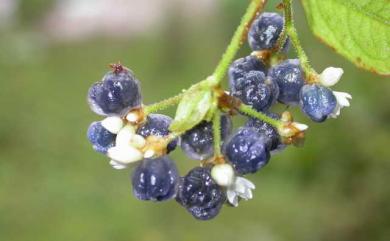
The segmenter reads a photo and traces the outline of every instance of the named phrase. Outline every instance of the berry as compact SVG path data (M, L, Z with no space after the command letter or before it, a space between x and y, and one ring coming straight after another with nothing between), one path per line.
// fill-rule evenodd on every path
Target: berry
M173 119L168 116L160 114L150 114L147 118L146 122L144 123L138 128L137 133L145 138L149 136L155 136L162 137L166 136L170 134L169 127ZM167 149L168 153L172 151L176 148L177 144L177 140L174 140L168 144Z
M176 199L179 203L183 206L196 218L202 220L208 220L214 218L219 212L222 206L226 199L225 193L220 186L219 187L211 177L210 168L196 167L189 172L182 180Z
M136 197L141 200L163 201L174 197L177 189L179 177L177 169L173 161L167 156L163 156L156 159L144 159L140 165L136 168L132 176L132 180L133 192Z
M260 169L267 164L270 158L270 153L267 147L266 141L264 137L258 133L258 131L254 128L245 127L239 129L235 134L230 137L229 141L227 141L223 151L226 158L230 161L237 172L242 175L250 173L255 173Z
M238 98L247 105L251 105L255 109L259 111L263 111L268 110L278 97L279 93L278 86L272 81L266 78L263 72L259 71L250 71L241 78L237 80L235 85L230 86L232 95Z
M88 100L91 110L98 114L105 116L124 116L132 109L140 107L142 101L139 81L136 79L131 71L123 67L121 68L117 67L112 71L108 72L103 78L103 80L92 85L88 93Z
M270 50L276 47L277 41L279 37L283 30L284 24L284 20L282 16L276 13L265 12L259 16L253 23L248 33L248 39L250 47L254 51L266 50ZM288 50L288 43L285 43L283 48L285 49L284 51Z
M229 82L231 89L231 91L235 91L235 86L237 86L239 81L248 73L251 71L260 71L266 73L266 67L264 63L259 59L255 56L251 55L246 57L238 59L232 63L230 67L229 68L228 74L229 78Z
M321 122L325 121L328 117L334 110L336 108L337 102L336 98L331 90L328 88L318 84L314 84L310 85L306 85L301 89L300 96L300 104L302 111L314 121L317 122Z
M213 143L213 131L212 122L203 121L190 130L184 133L181 138L181 147L188 157L192 159L199 160L204 160L213 156L214 152ZM230 134L232 126L231 120L230 116L225 115L221 116L221 136L223 140Z
M249 118L249 119L245 125L245 127L254 128L258 133L264 137L268 150L272 151L277 149L282 145L280 137L277 130L271 125L261 120L253 118ZM279 115L272 113L268 113L267 115L272 118L275 119L279 119Z
M110 132L102 126L101 122L93 122L89 127L87 132L87 136L92 145L94 150L101 153L106 154L109 148L113 147L115 144L116 135Z
M278 101L285 104L290 105L295 105L299 103L299 94L300 90L305 83L304 79L304 75L300 67L299 59L289 59L270 69L268 74L268 78L277 83L279 88L279 92Z

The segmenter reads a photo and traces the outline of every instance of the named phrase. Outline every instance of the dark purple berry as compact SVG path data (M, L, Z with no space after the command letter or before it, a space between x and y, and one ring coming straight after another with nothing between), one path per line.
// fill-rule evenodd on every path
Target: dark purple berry
M172 118L168 116L160 114L150 114L147 118L146 122L144 123L138 128L137 133L138 134L146 138L149 136L155 136L162 137L166 136L170 134L169 127L172 122ZM168 153L172 151L176 148L178 140L174 140L168 144L167 149Z
M276 83L269 79L267 79L263 72L259 71L250 71L237 80L235 84L230 86L231 92L232 95L240 99L244 103L251 106L255 109L259 111L265 111L269 109L275 102L278 97L279 93L279 89Z
M92 145L94 150L101 153L106 154L108 149L114 146L115 144L116 135L111 133L102 126L101 122L93 122L89 127L87 132L87 136Z
M183 178L179 188L178 194L176 200L183 206L196 218L202 220L208 220L214 218L219 212L222 206L226 199L225 193L220 186L215 183L211 176L209 168L197 167L193 169Z
M119 68L119 67L109 72L103 77L103 80L92 85L88 93L88 102L92 111L100 115L107 116L124 116L132 109L140 107L142 101L139 81L136 79L131 71L125 68Z
M232 63L230 67L229 68L228 74L229 78L229 82L231 89L231 91L235 91L235 87L240 84L236 82L241 82L243 77L248 73L251 71L260 71L266 73L266 67L264 63L259 59L255 56L251 55L246 57L238 59Z
M270 152L267 147L266 140L255 128L244 127L239 129L236 133L232 135L226 143L224 147L223 152L228 161L230 161L237 172L242 175L256 172L267 164L270 158Z
M276 13L264 12L254 21L248 33L248 41L250 46L253 51L270 50L276 47L277 42L283 30L284 24L284 20L282 16ZM287 53L288 48L288 44L285 44L284 49Z
M298 59L289 59L271 68L268 74L268 78L277 84L279 88L279 92L278 101L287 105L295 105L299 103L299 93L305 82L304 78L304 74L302 70Z
M197 160L204 160L213 156L214 152L213 141L213 127L212 122L203 121L199 124L193 128L184 133L181 138L181 147L184 152L189 158ZM230 133L232 128L231 118L224 114L221 118L221 134L222 140L226 138Z
M264 137L268 150L272 151L281 148L282 145L280 137L276 128L269 124L261 120L253 118L249 118L245 126L246 127L254 128L258 133ZM277 114L271 113L266 114L271 118L276 119L280 119L280 118Z
M179 177L177 169L174 162L167 156L163 156L155 159L144 159L141 163L135 170L132 176L132 180L133 192L136 197L141 200L163 201L174 197L177 190Z
M328 88L318 84L313 84L311 85L306 85L301 89L300 96L300 105L303 112L315 122L321 122L325 121L328 117L334 110L336 108L337 102L336 98L331 90Z

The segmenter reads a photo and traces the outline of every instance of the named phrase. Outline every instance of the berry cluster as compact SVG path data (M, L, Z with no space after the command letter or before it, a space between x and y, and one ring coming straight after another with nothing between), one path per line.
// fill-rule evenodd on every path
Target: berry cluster
M141 200L161 201L175 199L197 219L207 220L216 216L225 202L236 207L240 201L251 199L255 185L243 176L260 170L267 165L272 155L289 144L299 144L302 140L307 126L293 121L291 114L285 111L281 115L271 112L270 108L279 102L289 106L299 105L302 111L313 121L322 122L328 118L338 116L341 108L349 105L349 94L332 91L329 87L335 84L341 77L342 69L328 68L314 81L306 76L298 59L279 60L289 50L290 40L286 37L284 43L279 43L283 33L284 23L283 17L276 13L262 13L253 23L248 33L248 40L253 53L246 57L238 59L231 64L228 70L230 92L225 92L215 87L218 97L217 110L213 115L218 115L215 122L205 118L194 126L179 133L171 131L172 117L148 112L142 102L140 84L131 71L119 64L112 65L112 70L105 75L101 81L94 84L89 90L88 101L93 112L106 117L101 121L92 123L88 130L88 138L96 151L107 155L113 168L123 169L134 163L138 163L131 176L134 196ZM196 167L183 177L180 176L174 162L168 156L178 145L190 159L200 160L200 166ZM232 116L236 114L241 114L248 117L247 123L232 133ZM271 61L275 55L279 61Z

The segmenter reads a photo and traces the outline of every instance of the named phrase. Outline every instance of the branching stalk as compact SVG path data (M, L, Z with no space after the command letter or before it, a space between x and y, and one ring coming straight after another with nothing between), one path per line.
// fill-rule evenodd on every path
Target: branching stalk
M218 85L222 81L226 74L227 70L234 59L237 53L242 45L246 39L248 30L249 30L250 26L257 15L261 11L262 11L267 1L268 0L253 0L247 9L247 10L241 21L241 22L233 36L233 37L222 58L215 70L213 74L213 78L209 78L213 85Z
M293 17L292 0L283 0L283 4L285 24L285 30L287 34L290 38L291 42L295 49L297 53L301 65L306 77L306 82L311 83L317 82L318 76L317 72L312 68L310 64L307 56L301 44L294 24Z
M213 133L214 151L214 155L215 157L219 157L221 154L221 117L219 111L215 111L212 124L213 128Z

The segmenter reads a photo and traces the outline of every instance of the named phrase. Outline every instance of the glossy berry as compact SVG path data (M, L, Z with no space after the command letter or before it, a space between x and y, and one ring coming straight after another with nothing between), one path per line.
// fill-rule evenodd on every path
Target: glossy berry
M141 200L163 201L174 197L177 190L179 177L177 169L173 161L167 156L163 156L155 159L144 159L141 163L135 170L132 176L132 180L133 192L136 197Z
M139 127L136 133L146 138L149 136L157 136L162 137L166 136L170 134L169 127L172 122L172 118L168 116L160 114L150 114L147 118L146 122ZM176 148L177 144L177 140L174 140L168 144L167 149L168 153Z
M94 150L101 153L106 154L108 149L114 146L115 145L115 141L116 135L111 133L102 126L101 122L93 122L89 127L87 132L87 136L92 145Z
M275 128L271 125L261 120L253 118L249 118L249 119L245 125L245 127L254 128L258 133L264 137L266 145L267 145L267 149L271 151L278 149L282 145L280 137L276 128ZM275 119L279 119L279 115L272 113L268 113L267 115L272 118Z
M253 51L270 50L276 47L277 41L279 37L283 30L284 20L282 16L276 13L265 12L258 17L253 23L248 33L248 41L250 46ZM284 46L284 51L288 50L288 42Z
M139 81L136 79L131 71L123 67L119 68L120 64L114 70L109 72L104 76L102 81L96 83L89 89L88 96L88 100L91 110L98 114L105 116L124 116L132 109L139 107L142 101Z
M227 141L223 151L226 157L232 164L235 169L239 174L243 174L254 173L260 169L267 164L270 158L270 153L265 139L255 128L243 127L230 137L229 141Z
M240 99L244 103L251 106L255 109L259 111L263 111L268 110L278 97L279 93L278 85L269 79L267 79L263 72L259 71L250 71L237 80L235 84L230 86L231 92L232 95Z
M266 73L266 67L264 63L259 59L255 56L251 55L246 57L238 59L232 63L230 67L228 72L229 80L231 91L236 91L235 87L240 84L237 82L241 82L243 77L248 73L251 71L260 71Z
M290 105L295 105L299 103L299 93L305 82L304 79L304 75L302 70L298 59L289 59L271 68L268 74L268 78L278 84L279 92L278 101L285 104Z
M184 152L189 158L197 160L204 160L213 156L214 151L213 144L213 129L212 122L203 121L199 124L190 130L184 133L181 138L181 147ZM221 134L222 140L226 138L230 133L232 126L231 119L229 116L223 115L221 118Z
M220 186L218 186L212 178L210 172L210 168L196 167L189 172L182 180L178 193L176 200L183 206L196 218L202 220L208 220L214 218L219 212L222 206L226 199L225 193Z
M321 122L325 121L328 117L334 110L336 108L337 102L336 97L334 96L332 91L328 88L318 84L313 84L311 85L306 85L301 89L300 96L300 104L302 111L314 121L317 122Z

